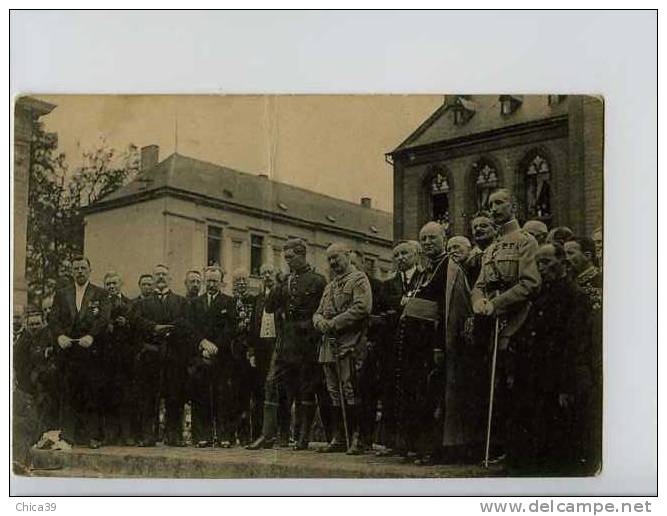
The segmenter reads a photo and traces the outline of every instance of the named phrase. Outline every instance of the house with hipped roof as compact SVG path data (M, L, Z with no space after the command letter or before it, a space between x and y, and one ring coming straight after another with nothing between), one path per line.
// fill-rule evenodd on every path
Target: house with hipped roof
M259 267L266 262L283 269L282 247L287 239L298 236L308 242L310 263L324 275L328 272L325 251L330 242L343 242L363 254L367 268L380 278L391 270L392 214L371 207L371 199L365 197L357 204L272 180L265 175L256 175L174 153L159 162L159 148L153 145L142 148L142 172L131 182L87 208L85 214L85 254L91 260L94 280L99 282L107 270L119 271L129 295L138 293L137 280L141 273L150 272L155 264L164 263L170 267L174 290L183 291L183 278L189 269L202 269L208 265L220 265L226 272L226 285L230 287L230 273L237 268L246 269L251 275L253 284L258 285Z

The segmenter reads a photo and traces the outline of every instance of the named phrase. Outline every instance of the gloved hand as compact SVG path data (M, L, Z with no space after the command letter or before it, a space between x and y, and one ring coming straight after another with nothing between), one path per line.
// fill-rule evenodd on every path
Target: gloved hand
M494 311L495 311L494 306L488 299L481 299L474 302L473 305L473 312L477 314L489 316L493 315Z
M217 355L218 351L218 347L212 342L206 339L202 339L199 346L203 353L206 358L207 354L209 358Z
M71 342L71 338L65 335L60 335L57 340L59 347L64 350L68 348L72 345Z
M90 335L85 335L79 339L79 345L84 348L88 348L92 345L94 340L92 336Z

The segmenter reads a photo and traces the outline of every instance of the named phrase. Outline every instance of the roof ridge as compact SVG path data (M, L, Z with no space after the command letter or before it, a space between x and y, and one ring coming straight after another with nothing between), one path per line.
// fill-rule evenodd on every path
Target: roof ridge
M168 172L168 179L172 179L175 167L176 157L197 162L214 167L252 178L260 184L268 180L271 183L282 186L313 194L340 202L346 203L350 205L383 214L392 214L392 212L371 207L365 209L361 204L351 201L316 191L303 187L284 182L271 179L267 174L265 179L259 176L264 172L256 173L252 173L243 171L220 164L181 154L175 152L164 159L163 163L174 157Z

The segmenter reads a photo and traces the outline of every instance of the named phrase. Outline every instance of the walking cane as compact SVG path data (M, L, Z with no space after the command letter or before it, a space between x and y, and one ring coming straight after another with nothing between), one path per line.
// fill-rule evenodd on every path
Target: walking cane
M336 338L330 338L330 342L333 344L338 381L340 401L344 427L347 448L350 449L350 442L347 418L346 409L346 402L344 394L342 381L341 374L341 370L340 359L338 349L338 344Z
M484 467L488 469L489 463L489 458L490 444L492 420L495 385L496 366L499 331L499 319L496 315L495 322L494 343L492 355L491 373L490 390L487 423L487 427L485 447Z
M211 372L209 370L209 394L210 414L212 425L212 446L216 447L218 443L217 426L214 397L213 380Z

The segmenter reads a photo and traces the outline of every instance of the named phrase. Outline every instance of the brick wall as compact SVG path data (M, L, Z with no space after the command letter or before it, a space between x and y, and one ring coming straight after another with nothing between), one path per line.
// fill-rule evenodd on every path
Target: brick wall
M569 96L563 105L567 110L567 117L545 119L543 126L518 126L509 133L493 131L476 136L464 144L448 140L421 148L404 150L394 156L394 221L395 239L416 238L420 227L429 217L425 180L431 164L444 165L448 171L450 183L449 203L452 220L451 234L469 234L469 218L475 211L475 187L471 172L472 163L483 157L488 158L497 168L502 186L512 189L521 203L525 186L521 174L524 158L537 148L549 161L551 167L552 217L548 225L552 227L563 225L568 226L576 233L590 235L591 231L602 223L603 207L603 102L596 97Z

